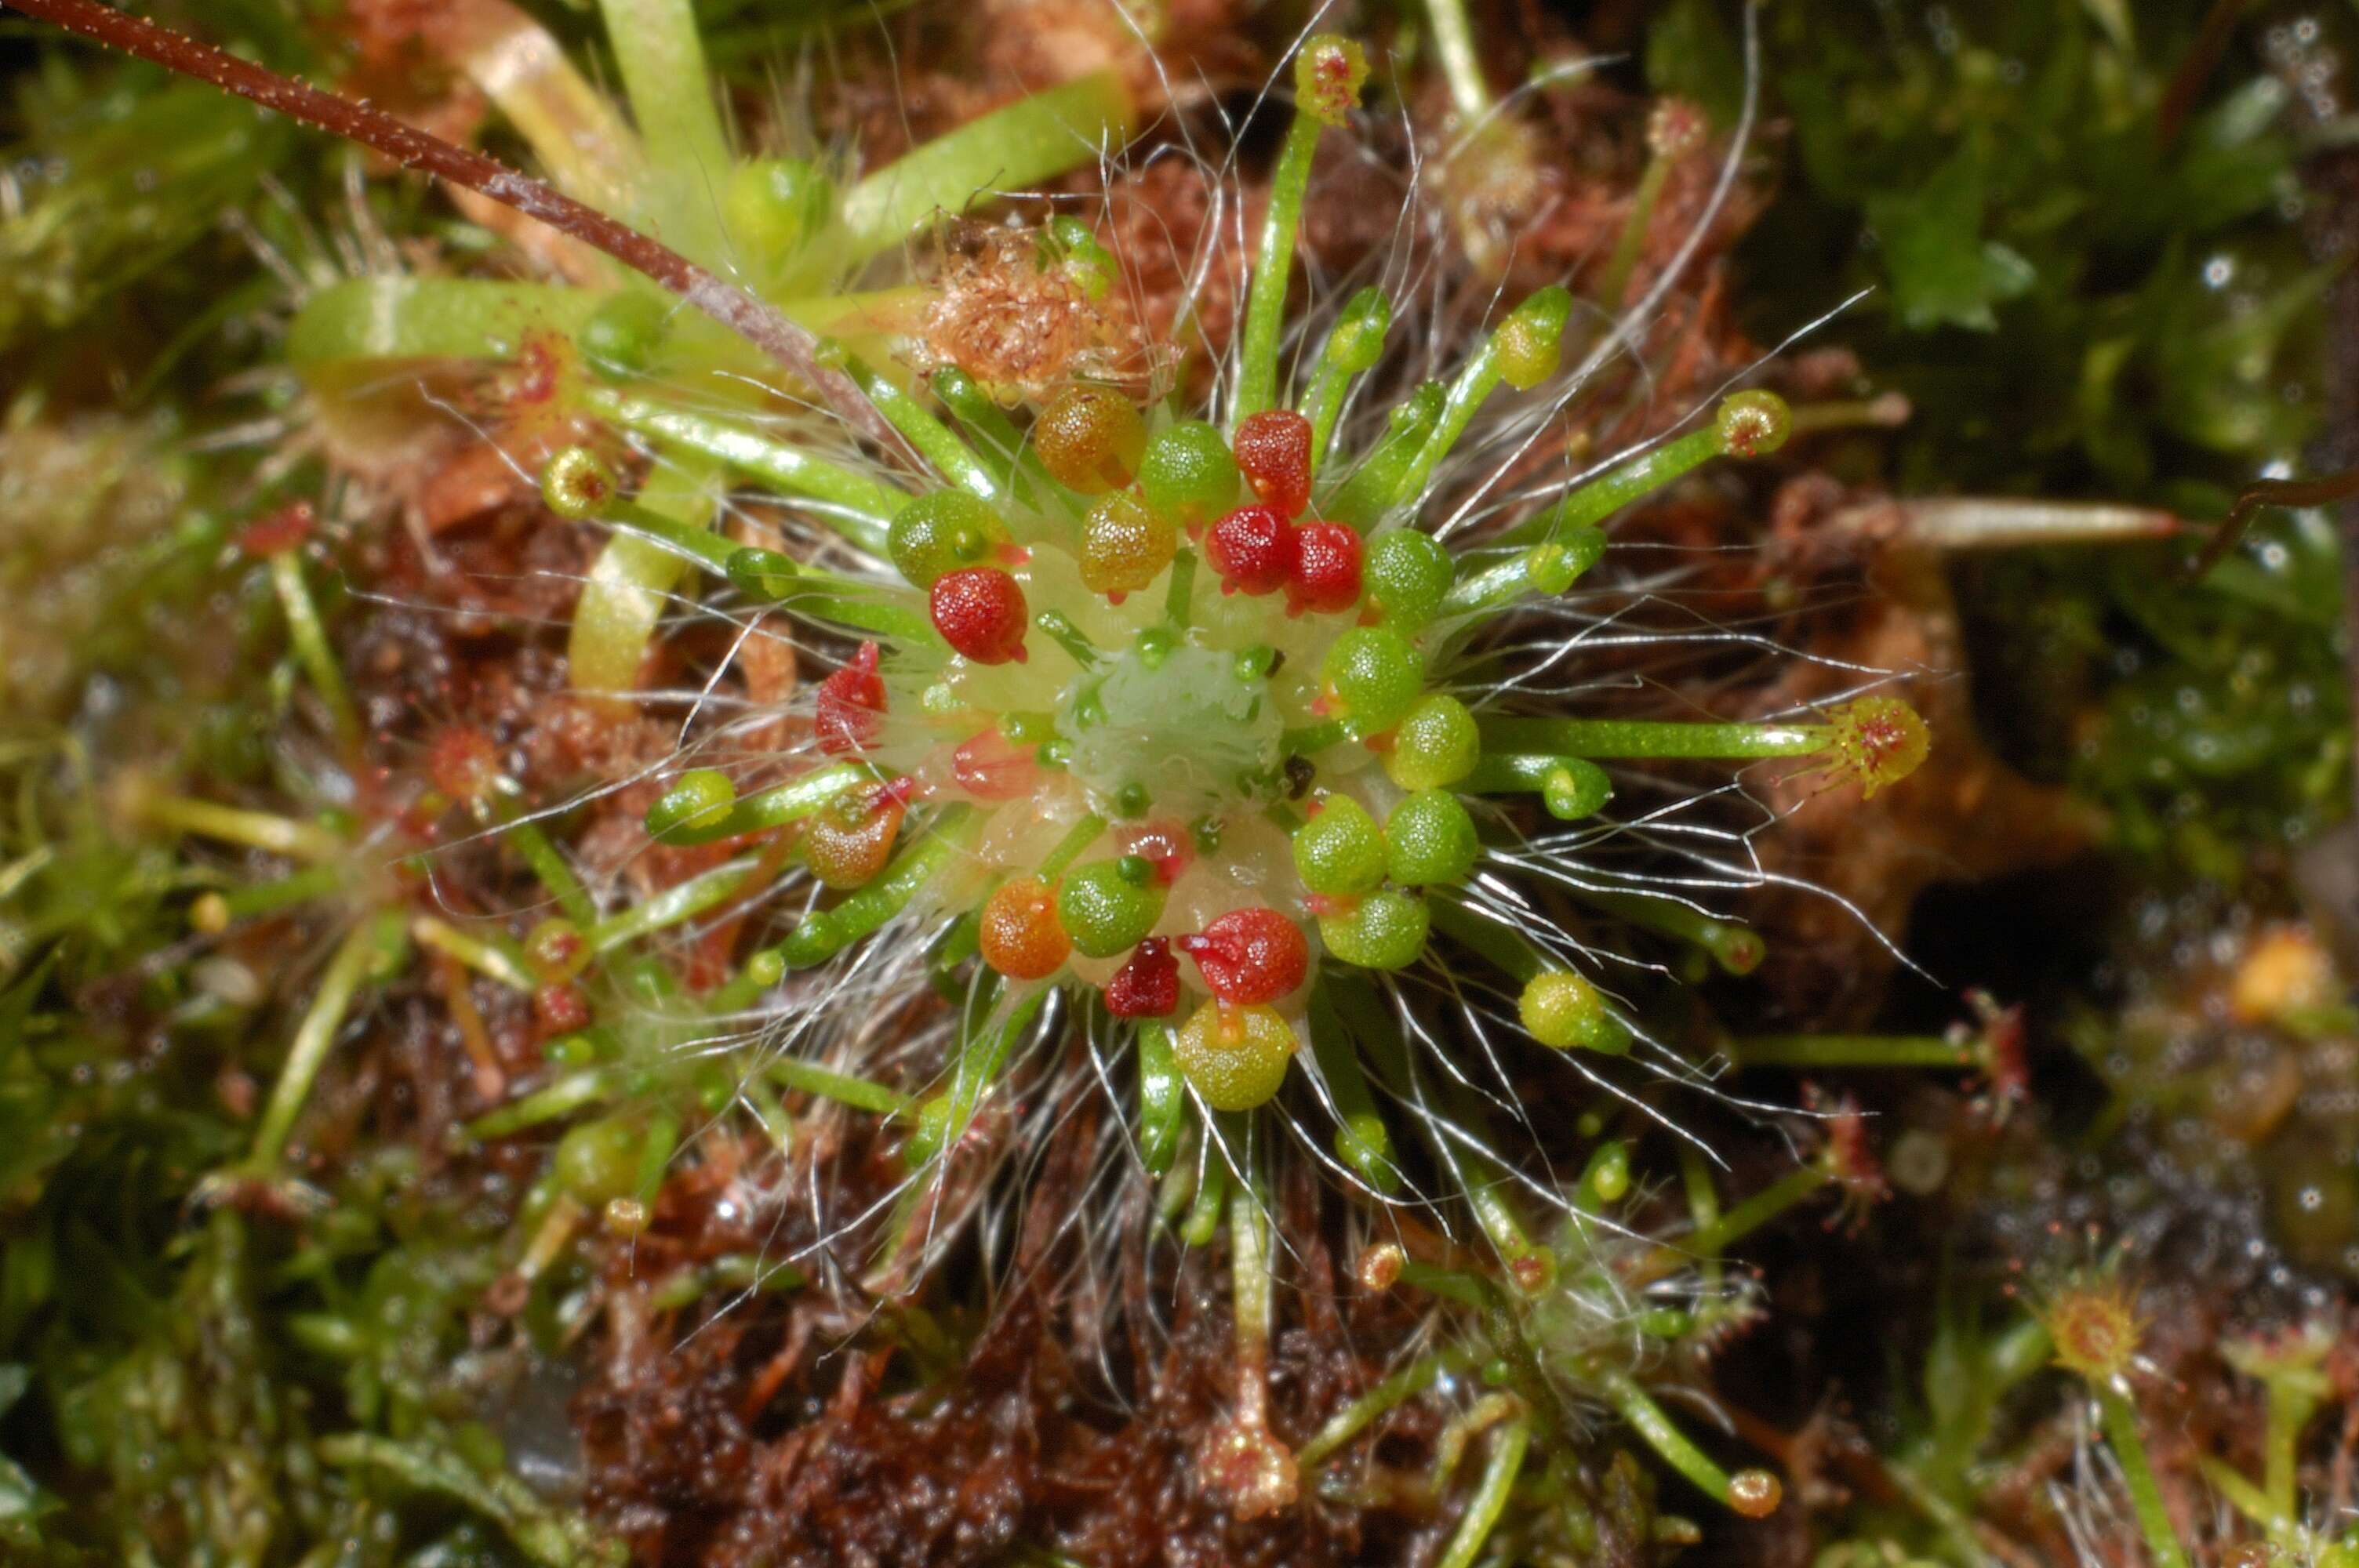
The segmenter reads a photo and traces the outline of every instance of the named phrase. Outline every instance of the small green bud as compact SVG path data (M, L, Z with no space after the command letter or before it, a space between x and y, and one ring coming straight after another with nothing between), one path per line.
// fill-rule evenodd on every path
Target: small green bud
M672 306L666 297L645 288L634 287L618 290L593 311L582 328L580 341L584 355L597 370L612 376L645 371L669 331Z
M1395 806L1386 825L1389 877L1394 882L1408 886L1456 884L1463 881L1480 857L1482 846L1471 817L1455 795L1441 790L1430 790L1408 795Z
M1611 782L1603 768L1586 759L1566 758L1544 779L1541 800L1551 816L1560 820L1578 820L1600 811L1613 795Z
M905 1164L912 1169L921 1166L942 1150L947 1137L951 1106L951 1095L943 1090L919 1103L909 1136L905 1142L902 1152Z
M1439 611L1454 579L1454 564L1446 547L1418 529L1403 527L1380 533L1366 545L1363 568L1365 600L1380 612L1383 623L1406 635L1414 634Z
M689 771L646 812L645 826L649 837L660 839L669 833L715 827L725 817L736 800L734 784L725 773L711 768Z
M1161 429L1149 438L1138 463L1137 482L1148 503L1183 526L1207 522L1223 515L1236 504L1242 479L1227 439L1216 427L1201 421L1184 421Z
M1617 1202L1629 1192L1632 1175L1627 1142L1618 1139L1606 1141L1596 1150L1585 1165L1579 1185L1583 1191L1606 1203Z
M1089 224L1072 214L1060 214L1050 219L1045 229L1043 249L1049 261L1062 267L1067 274L1080 282L1088 298L1103 298L1120 274L1114 258L1096 237Z
M1392 750L1384 756L1386 773L1403 789L1414 792L1441 788L1458 782L1473 771L1480 757L1481 742L1474 719L1461 701L1444 694L1430 694L1419 699L1397 728Z
M1393 313L1388 297L1377 287L1368 287L1357 291L1342 310L1328 343L1326 356L1337 368L1350 373L1362 373L1373 368L1381 356Z
M1064 878L1057 895L1057 918L1078 952L1093 958L1109 958L1130 949L1149 935L1163 912L1166 896L1150 863L1136 856L1125 856L1116 860L1096 861L1074 870Z
M1514 389L1526 392L1555 373L1560 362L1562 337L1571 313L1573 297L1561 286L1549 286L1536 292L1520 304L1499 327L1495 338L1496 362L1504 380Z
M613 470L587 448L572 447L559 451L549 460L542 472L542 492L546 505L559 515L574 521L596 516L617 496L618 481Z
M636 1184L643 1136L637 1129L619 1118L607 1118L573 1127L560 1139L551 1158L550 1174L560 1189L586 1206L596 1208L613 1198L629 1194Z
M1134 638L1134 646L1139 664L1147 670L1158 669L1179 645L1179 637L1169 626L1158 623L1143 629Z
M1397 970L1415 961L1424 949L1431 919L1424 900L1390 890L1380 890L1361 900L1351 910L1320 916L1318 928L1326 949L1340 961L1370 969Z
M588 941L574 922L560 916L551 916L538 923L527 935L524 944L526 957L536 977L545 984L559 984L576 979L585 970L593 955Z
M816 965L833 956L843 944L843 934L838 929L839 924L829 911L814 910L805 915L779 945L779 951L789 968L799 969Z
M1526 1029L1540 1044L1558 1051L1578 1047L1609 1054L1626 1054L1632 1040L1627 1026L1614 1015L1594 986L1582 977L1568 969L1550 969L1535 976L1526 986L1519 1000L1519 1014Z
M771 263L791 256L826 226L832 213L835 194L832 182L812 164L802 159L777 158L752 161L739 165L730 175L723 197L726 222L734 238L759 262Z
M1549 542L1534 547L1526 557L1526 575L1533 590L1543 595L1561 594L1597 564L1607 546L1603 532L1590 525L1564 530Z
M797 562L782 553L758 546L744 546L733 552L724 560L724 570L732 584L750 598L764 600L779 600L793 592L801 571Z
M897 513L888 528L887 549L894 565L913 586L927 589L943 574L982 563L1010 537L1004 524L987 504L963 491L943 489L916 498Z
M1250 683L1266 679L1274 672L1278 661L1277 650L1267 643L1256 643L1242 650L1236 654L1233 667L1235 678L1241 682Z
M1215 1110L1240 1111L1254 1108L1272 1098L1281 1086L1299 1044L1290 1026L1270 1007L1259 1005L1235 1007L1207 1000L1174 1035L1174 1054L1181 1072L1203 1100Z
M1322 681L1342 719L1360 736L1380 733L1397 724L1415 701L1423 683L1422 660L1398 633L1384 626L1357 626L1345 630L1331 645L1321 664Z
M1737 458L1750 458L1773 454L1784 445L1791 432L1791 412L1785 400L1774 393L1757 389L1735 393L1723 401L1715 417L1723 452Z
M1294 833L1291 842L1293 862L1303 886L1312 893L1329 897L1352 897L1373 889L1385 874L1386 851L1383 834L1364 807L1350 795L1332 794L1324 797L1316 814Z

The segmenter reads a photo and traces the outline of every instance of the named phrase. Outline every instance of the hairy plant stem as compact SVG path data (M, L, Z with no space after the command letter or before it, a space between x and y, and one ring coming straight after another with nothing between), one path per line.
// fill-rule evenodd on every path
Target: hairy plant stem
M2108 1386L2095 1385L2092 1390L2101 1411L2106 1437L2121 1465L2125 1483L2154 1568L2189 1568L2189 1559L2175 1532L2140 1433L2136 1409L2125 1395Z

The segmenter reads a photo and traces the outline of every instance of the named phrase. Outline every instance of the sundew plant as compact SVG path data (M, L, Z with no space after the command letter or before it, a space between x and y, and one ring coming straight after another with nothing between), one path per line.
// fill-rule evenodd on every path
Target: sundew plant
M1645 709L1627 675L1654 644L1625 583L1596 588L1615 514L1710 463L1777 451L1795 416L1776 394L1734 385L1641 449L1581 461L1564 451L1563 416L1631 354L1688 253L1624 308L1625 258L1603 304L1557 284L1493 305L1480 330L1444 333L1407 263L1357 287L1303 276L1297 235L1322 138L1351 138L1370 65L1351 38L1304 36L1269 94L1292 105L1268 185L1250 200L1231 158L1196 153L1214 235L1169 319L1149 312L1086 199L1029 203L1033 225L960 220L976 200L1118 162L1141 117L1135 85L1110 72L1019 99L856 180L810 149L734 147L685 0L605 0L627 114L582 78L546 32L495 0L457 6L436 43L534 155L535 176L86 0L12 0L16 8L226 88L473 193L545 263L535 279L482 276L382 244L360 276L305 277L282 347L308 397L284 427L345 470L344 489L257 520L242 547L266 560L318 721L366 808L324 823L135 789L121 803L147 825L307 861L286 881L208 892L190 911L201 937L313 897L351 911L245 1156L207 1191L304 1207L281 1156L352 1009L415 951L530 1001L546 1071L468 1125L479 1142L571 1122L524 1210L503 1291L524 1298L586 1227L630 1238L701 1120L743 1112L793 1151L826 1119L890 1150L900 1174L858 1206L788 1193L828 1212L816 1240L756 1259L742 1285L832 1269L888 1301L953 1264L1004 1262L1026 1178L1063 1139L1094 1140L1085 1212L1056 1218L1111 1254L1138 1223L1224 1257L1236 1326L1234 1401L1201 1445L1201 1476L1243 1519L1276 1512L1386 1410L1438 1388L1454 1401L1454 1455L1490 1434L1442 1561L1478 1562L1519 1489L1543 1502L1532 1541L1596 1539L1545 1435L1609 1410L1707 1496L1755 1518L1779 1505L1768 1472L1726 1473L1682 1433L1645 1383L1691 1366L1745 1304L1716 1250L1858 1163L1854 1132L1725 1214L1707 1173L1689 1171L1693 1231L1673 1248L1614 1217L1634 1186L1627 1146L1596 1132L1625 1112L1675 1125L1678 1096L1712 1094L1710 1067L1647 1022L1662 937L1741 971L1759 947L1715 901L1756 881L1743 835L1660 762L1778 766L1874 795L1925 759L1926 726L1873 670L1836 702L1764 719ZM654 888L586 880L557 831L580 801L527 800L491 737L457 724L434 735L418 791L375 801L384 721L354 701L328 637L305 551L367 493L364 462L458 418L557 516L604 531L570 616L568 680L588 704L668 725L673 743L609 789L651 796L634 856L669 868ZM1366 1289L1419 1288L1462 1314L1425 1357L1293 1452L1266 1411L1276 1281L1293 1246L1275 1195L1305 1169L1350 1206ZM540 889L534 908L471 912L440 892L445 856L489 844L520 859ZM1593 1124L1579 1176L1553 1178L1530 1131L1532 1096L1562 1097ZM727 650L699 685L643 684L661 629L715 627ZM728 663L785 658L767 697L716 695ZM1212 281L1242 301L1234 337L1215 343L1197 318ZM1718 164L1713 211L1736 181L1751 102ZM1697 150L1691 124L1658 115L1664 159Z

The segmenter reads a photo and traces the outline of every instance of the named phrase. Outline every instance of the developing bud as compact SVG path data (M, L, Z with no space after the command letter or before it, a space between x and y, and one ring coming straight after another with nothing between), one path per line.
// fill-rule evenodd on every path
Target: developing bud
M1826 715L1832 732L1824 753L1836 773L1859 784L1864 796L1873 797L1879 790L1906 779L1923 762L1930 750L1930 733L1922 718L1905 702L1891 697L1862 697L1832 709Z
M1415 703L1395 730L1392 749L1384 755L1384 765L1388 777L1400 787L1412 792L1440 789L1460 781L1475 768L1482 751L1476 722L1462 702L1444 694L1428 694Z
M1579 1047L1608 1054L1626 1054L1631 1043L1628 1028L1614 1016L1596 989L1586 979L1567 969L1549 969L1538 974L1526 985L1519 1000L1519 1015L1527 1033L1540 1044L1558 1051Z
M1481 843L1469 814L1455 795L1439 788L1408 795L1394 807L1385 827L1388 855L1387 874L1392 881L1405 886L1453 885L1463 881L1481 855Z
M1307 612L1333 614L1348 611L1358 603L1363 588L1363 552L1359 536L1348 525L1315 521L1301 524L1296 531L1296 561L1286 589L1289 615Z
M991 968L1014 980L1043 979L1064 965L1073 944L1057 917L1055 897L1047 883L1035 876L1011 880L995 890L982 908L979 935L981 957Z
M1309 503L1312 429L1305 416L1289 409L1270 409L1250 415L1238 425L1234 442L1234 461L1262 503L1289 521L1299 516Z
M989 665L1025 661L1028 608L1021 589L1008 573L993 568L974 568L946 573L934 580L929 600L933 625L953 650L975 663Z
M1227 440L1218 428L1204 421L1183 421L1160 430L1147 442L1139 464L1138 485L1149 504L1179 524L1193 527L1228 512L1236 502L1241 476Z
M1309 892L1328 898L1353 898L1373 889L1384 878L1386 849L1382 832L1364 806L1350 795L1328 795L1319 805L1314 816L1292 835L1291 852L1299 878Z
M542 492L546 505L559 515L574 521L595 517L616 497L619 484L613 470L586 448L571 447L553 455L543 469Z
M901 802L883 790L849 791L810 817L803 841L804 857L814 876L825 885L841 891L864 886L882 871L889 858L906 811Z
M1454 566L1448 550L1430 536L1414 528L1401 527L1377 534L1365 546L1364 568L1366 600L1384 623L1405 636L1414 634L1440 610L1454 579Z
M1058 916L1076 950L1092 958L1109 958L1143 942L1162 914L1167 895L1152 864L1140 856L1125 856L1077 868L1065 878L1058 894Z
M1378 890L1357 901L1349 909L1319 916L1321 942L1337 960L1361 968L1388 971L1407 968L1423 953L1430 924L1430 913L1422 899L1389 890Z
M1116 1018L1166 1018L1178 1007L1180 977L1178 963L1166 939L1149 938L1139 943L1131 958L1109 980L1103 989L1108 1011Z
M1309 945L1299 928L1277 911L1265 907L1250 907L1227 913L1210 923L1201 934L1181 937L1175 945L1196 962L1209 989L1223 1002L1243 1006L1272 1002L1296 990L1308 975Z
M671 833L691 831L718 826L735 804L735 789L728 775L715 769L694 769L685 773L647 810L644 826L651 838L660 839Z
M1352 627L1338 636L1322 659L1321 674L1332 707L1363 737L1382 732L1398 722L1415 701L1423 682L1422 661L1397 632L1380 627Z
M862 752L874 743L887 698L878 669L880 652L875 641L864 641L850 662L829 675L821 684L815 699L814 731L821 750L833 756Z
M1560 363L1562 337L1571 311L1572 295L1560 286L1550 286L1536 292L1516 308L1502 324L1495 336L1496 362L1503 379L1516 391L1527 391L1556 373Z
M1745 459L1773 454L1784 445L1791 431L1791 412L1784 399L1766 390L1752 390L1735 393L1722 402L1715 419L1723 452L1730 456Z
M724 212L732 235L759 261L773 263L791 255L825 227L832 213L835 194L831 181L812 163L793 157L752 160L737 166L730 174L723 194Z
M1237 508L1213 525L1206 536L1206 558L1222 579L1223 591L1258 597L1277 591L1288 583L1298 560L1296 528L1275 508L1260 505Z
M638 1130L622 1118L608 1118L577 1125L560 1138L550 1160L550 1175L558 1187L587 1206L597 1207L616 1197L627 1195L636 1184L644 1138Z
M585 321L579 337L583 356L603 373L618 376L646 370L670 325L670 308L666 296L634 288L616 289Z
M1117 600L1124 595L1146 588L1174 558L1177 549L1177 531L1169 520L1131 493L1117 492L1103 496L1090 510L1082 526L1078 555L1080 575L1085 588Z
M1005 524L988 505L966 492L944 489L921 495L901 508L888 528L887 551L894 565L913 586L927 589L946 573L984 564L1011 542Z
M1266 1006L1239 1007L1207 1001L1174 1033L1174 1056L1181 1071L1203 1100L1215 1110L1240 1111L1255 1108L1273 1098L1282 1084L1298 1044L1292 1031L1275 1011Z
M1060 483L1083 494L1096 494L1127 486L1137 472L1147 441L1144 422L1136 408L1124 394L1111 387L1079 385L1067 388L1051 399L1033 425L1030 438L1045 469Z
M1359 374L1373 368L1381 356L1393 313L1388 297L1379 289L1371 286L1356 292L1341 311L1325 351L1330 362L1346 373Z

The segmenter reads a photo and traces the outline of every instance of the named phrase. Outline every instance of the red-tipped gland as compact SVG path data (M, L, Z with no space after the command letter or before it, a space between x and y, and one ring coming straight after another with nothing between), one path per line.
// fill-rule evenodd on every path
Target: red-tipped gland
M821 748L832 756L864 751L874 742L886 705L886 690L878 672L880 648L875 641L863 642L851 662L830 675L821 684L816 698L814 730Z
M1363 549L1358 535L1343 524L1318 521L1301 524L1297 531L1297 560L1287 588L1288 614L1344 612L1355 605L1361 598Z
M1167 939L1150 937L1137 945L1131 957L1105 985L1104 995L1109 1013L1119 1018L1158 1018L1169 1016L1177 1009L1179 995L1179 968Z
M535 1015L546 1037L576 1033L589 1026L592 1017L587 1000L579 987L568 981L542 985L534 991L532 1000Z
M1196 962L1208 989L1223 1002L1243 1006L1269 1003L1299 989L1308 974L1309 944L1294 923L1272 908L1250 907L1221 915L1198 935L1180 938L1177 946Z
M1701 146L1711 128L1702 109L1694 101L1670 95L1658 101L1649 114L1645 135L1650 155L1668 162L1685 157Z
M1362 46L1350 38L1332 34L1318 34L1306 40L1297 58L1295 68L1297 99L1301 110L1327 125L1341 124L1356 104L1369 70Z
M1205 547L1210 563L1222 580L1224 592L1263 596L1277 591L1290 579L1297 557L1296 528L1277 510L1267 506L1247 506L1231 512L1208 530Z
M437 789L452 799L472 804L487 800L499 785L501 775L497 746L486 732L472 726L453 725L440 729L429 743L427 769Z
M951 762L954 782L969 795L983 801L1003 802L1030 795L1038 786L1041 776L1035 749L1011 741L995 727L973 737L954 750Z
M1274 409L1250 415L1239 424L1232 444L1237 463L1259 500L1288 521L1299 516L1308 504L1310 486L1312 427L1302 415L1288 409Z
M979 665L995 665L1026 660L1025 638L1028 624L1028 607L1021 589L1006 572L992 568L973 568L944 573L934 581L929 597L932 624L954 651Z
M286 553L300 546L310 535L316 524L316 514L310 502L298 500L281 507L246 524L237 535L237 546L245 554L260 559Z

